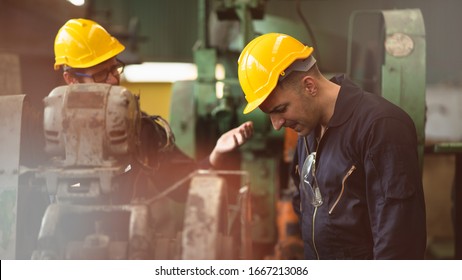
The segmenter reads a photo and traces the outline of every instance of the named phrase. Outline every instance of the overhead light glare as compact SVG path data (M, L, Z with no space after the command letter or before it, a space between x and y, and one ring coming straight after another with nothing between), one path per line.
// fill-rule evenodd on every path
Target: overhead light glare
M197 79L197 68L195 64L191 63L176 63L148 62L143 62L145 63L128 65L124 69L123 79L128 82L168 82L172 83L177 81L186 80L193 80ZM218 80L224 78L224 68L222 65L218 64L216 68L216 76Z
M83 6L85 4L85 0L66 0L75 6Z
M193 80L197 78L197 69L195 64L189 63L169 63L147 62L139 64L127 65L124 70L124 79L128 82L173 82L181 80Z

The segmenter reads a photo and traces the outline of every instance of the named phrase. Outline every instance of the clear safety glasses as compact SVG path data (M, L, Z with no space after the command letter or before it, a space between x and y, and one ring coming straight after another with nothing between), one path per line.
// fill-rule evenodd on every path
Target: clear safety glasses
M123 72L125 65L123 62L117 59L117 64L113 65L112 67L108 68L93 74L89 74L73 71L72 73L77 76L81 77L85 77L92 78L95 83L103 83L107 81L109 74L110 74L116 77L119 77Z
M314 207L318 207L322 205L323 201L315 173L316 151L307 156L303 165L301 174L302 178L302 188L301 188L304 193L305 197Z

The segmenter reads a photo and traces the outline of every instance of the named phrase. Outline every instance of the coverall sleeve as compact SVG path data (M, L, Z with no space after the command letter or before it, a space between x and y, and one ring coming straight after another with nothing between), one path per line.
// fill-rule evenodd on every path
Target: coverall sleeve
M366 177L366 193L371 227L374 245L374 259L423 259L426 245L426 227L425 206L423 192L421 171L419 165L417 150L417 137L412 123L406 123L401 120L390 118L385 118L375 121L369 133L364 158Z

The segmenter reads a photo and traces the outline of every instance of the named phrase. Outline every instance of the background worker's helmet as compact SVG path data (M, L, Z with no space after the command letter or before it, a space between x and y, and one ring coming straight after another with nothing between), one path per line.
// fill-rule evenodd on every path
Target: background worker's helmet
M246 99L248 103L244 110L244 114L249 113L262 104L276 86L278 81L279 77L285 75L284 71L297 60L307 58L313 53L313 48L306 46L294 38L288 35L279 33L269 33L260 36L252 40L242 51L238 61L238 78Z
M64 24L57 33L54 44L55 60L54 68L57 70L63 65L67 65L73 68L86 68L94 66L111 58L122 52L125 48L117 39L112 36L100 25L92 20L84 19L71 19Z

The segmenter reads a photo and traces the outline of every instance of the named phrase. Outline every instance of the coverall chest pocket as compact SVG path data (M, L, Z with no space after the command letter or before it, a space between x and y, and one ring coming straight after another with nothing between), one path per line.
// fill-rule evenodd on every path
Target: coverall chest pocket
M349 178L353 173L356 169L356 165L353 164L347 171L344 175L341 182L341 188L340 193L339 193L334 201L334 202L330 207L329 211L329 215L331 215L334 211L339 203L343 197L346 189L348 187L347 182Z

